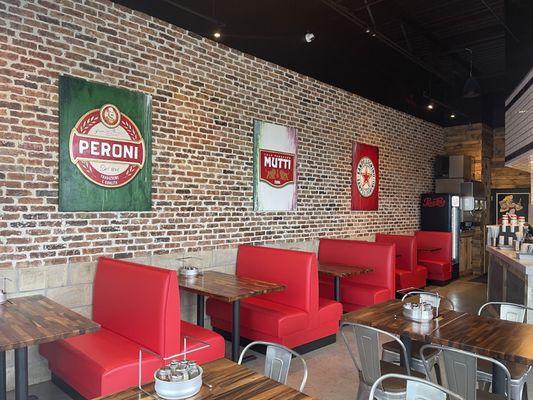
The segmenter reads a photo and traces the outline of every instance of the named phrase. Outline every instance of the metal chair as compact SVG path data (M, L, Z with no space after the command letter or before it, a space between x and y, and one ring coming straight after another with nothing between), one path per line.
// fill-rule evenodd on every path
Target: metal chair
M448 389L461 396L466 400L490 400L510 399L510 373L506 366L498 360L473 353L462 350L437 345L427 344L420 349L420 357L423 361L426 371L426 376L430 379L430 371L428 361L425 356L425 352L431 350L436 350L441 353L441 357L444 363L445 375ZM482 390L477 388L477 370L478 360L482 360L498 367L505 373L507 382L506 395L499 395Z
M380 360L381 349L379 336L384 335L397 342L406 360L407 358L407 352L403 343L395 336L379 329L363 325L346 322L341 325L341 334L346 345L353 362L359 373L360 382L357 395L357 400L366 400L373 384L383 375L391 373L396 374L405 374L410 376L411 372L408 366L399 366L395 364ZM381 400L388 400L405 399L406 389L405 382L392 379L375 389L375 397ZM352 328L360 360L359 364L345 333L345 328ZM418 378L424 378L422 374L414 372Z
M406 400L444 400L453 399L464 400L464 398L444 387L429 381L411 376L396 374L388 374L379 378L372 386L368 400L374 400L375 396L375 393L381 385L384 380L391 379L403 380L406 381Z
M415 290L407 293L402 297L402 301L412 296L419 296L421 301L429 303L434 307L437 308L437 316L440 308L441 302L445 302L450 309L454 311L454 305L452 301L436 292L432 292ZM412 340L412 346L411 357L413 370L423 374L426 372L422 361L420 358L420 349L425 343L420 341ZM399 348L396 342L391 342L383 344L383 360L395 363L400 363L400 355ZM438 370L438 352L435 352L432 356L432 360L428 360L432 366L432 370L434 367L437 380L440 384L440 378Z
M500 319L519 323L526 323L527 311L533 311L533 308L518 304L506 302L489 302L482 305L478 311L478 315L482 315L483 311L489 306L500 305L499 316ZM516 363L506 363L507 366L511 374L511 379L510 383L511 389L511 400L521 400L527 379L532 367ZM485 363L478 363L478 369L477 376L478 380L486 383L489 388L492 383L492 375L490 366Z
M271 379L283 384L287 384L288 375L292 358L293 356L300 359L302 361L304 372L299 391L302 392L306 384L308 376L308 369L305 359L299 354L293 350L282 345L275 343L260 341L253 341L244 348L239 357L238 364L241 365L245 354L251 347L259 345L266 346L266 350L264 371L264 375Z

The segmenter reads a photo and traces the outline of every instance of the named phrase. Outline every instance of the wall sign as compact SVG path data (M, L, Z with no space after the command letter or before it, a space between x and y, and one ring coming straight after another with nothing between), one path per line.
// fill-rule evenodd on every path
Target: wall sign
M528 188L521 189L513 188L507 189L495 189L491 190L491 206L492 210L491 215L491 224L502 224L502 216L508 214L515 214L519 217L521 216L525 217L526 221L528 220L528 212L530 204L530 189Z
M352 168L352 210L378 210L379 188L379 151L378 147L365 144L354 141L353 145Z
M60 122L60 168L59 191L59 211L111 211L150 210L151 206L151 96L67 76L60 76L59 84Z
M297 202L297 133L296 129L254 119L254 211L289 211L296 210Z

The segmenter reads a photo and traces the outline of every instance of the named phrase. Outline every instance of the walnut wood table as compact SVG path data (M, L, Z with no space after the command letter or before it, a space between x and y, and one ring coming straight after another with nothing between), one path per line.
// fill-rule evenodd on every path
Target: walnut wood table
M7 303L0 305L0 367L1 371L0 386L0 400L6 400L6 374L5 351L10 350L15 350L15 381L16 387L15 400L28 400L28 346L52 342L59 339L81 335L100 330L100 325L65 307L41 295L10 299Z
M334 297L335 301L340 302L340 279L344 277L366 274L367 273L374 272L372 268L357 266L340 265L336 264L322 263L318 263L318 271L323 273L327 275L333 276L334 282Z
M533 324L519 323L467 314L457 323L443 327L432 334L432 342L438 344L461 349L497 359L533 366ZM505 393L505 376L500 368L493 368L493 390L497 393Z
M440 328L446 326L463 317L465 313L442 309L438 318L428 323L421 323L410 320L404 317L402 311L403 302L399 300L389 300L389 301L381 303L352 312L343 315L342 322L350 322L373 327L389 332L393 334L399 335L407 350L408 360L404 360L402 355L402 366L407 362L411 366L411 354L412 340L424 341L429 343L431 340L431 335Z
M398 300L393 300L343 315L343 321L357 323L375 327L400 336L410 356L411 339L419 340L461 349L501 360L529 365L533 365L533 325L479 316L447 310L442 311L438 319L424 324L407 320L402 313L402 302ZM500 394L505 392L505 376L500 368L493 368L493 392Z
M441 247L430 247L426 248L417 248L417 251L422 252L434 252L438 251L442 249Z
M211 297L222 301L232 303L232 330L231 334L232 344L232 360L236 361L239 357L240 345L240 300L246 298L252 297L277 291L285 290L286 286L281 284L267 282L214 271L208 271L193 278L179 276L179 286L184 290L197 294L197 325L204 327L204 297Z
M244 400L265 400L269 399L298 400L313 400L312 398L288 386L276 382L245 367L223 358L206 364L202 366L204 370L203 382L212 386L210 387L204 385L198 394L187 399L194 400L215 400L219 399ZM135 387L126 390L122 392L100 398L100 400L155 400L160 398L153 395L149 395ZM155 393L153 383L150 383L142 387L147 393Z

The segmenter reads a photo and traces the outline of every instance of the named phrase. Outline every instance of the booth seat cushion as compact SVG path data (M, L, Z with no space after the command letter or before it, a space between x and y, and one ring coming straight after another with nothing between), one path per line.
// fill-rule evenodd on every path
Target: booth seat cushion
M339 317L342 313L342 303L334 301L326 298L320 297L319 300L319 324L323 325L332 321L339 322Z
M39 353L48 359L50 367L55 374L75 388L83 396L89 399L112 393L138 384L138 374L139 344L104 328L97 332L41 345ZM153 380L153 372L163 364L159 359L149 354L143 354L143 382Z
M396 286L398 289L411 288L421 288L426 285L427 273L427 268L423 266L418 265L415 267L415 271L409 271L402 269L396 269L395 273L396 275Z
M362 284L345 280L341 280L341 303L350 303L363 306L366 306L389 300L391 298L390 289L380 286L366 284ZM333 297L333 284L331 281L331 277L320 278L320 293L326 297Z
M450 262L442 260L419 259L419 264L426 267L427 271L428 279L433 280L446 280L451 279L451 266Z
M240 320L241 326L249 327L256 331L275 337L283 337L307 328L309 324L309 315L300 309L263 299L262 297L248 298L241 301ZM232 304L209 298L207 301L207 314L216 319L231 322L232 310Z
M183 352L183 338L187 337L187 346L188 350L193 350L205 346L205 344L193 339L198 339L209 344L209 347L194 352L187 356L188 359L194 360L201 364L216 360L225 356L225 343L222 336L212 331L190 323L181 320L182 350Z

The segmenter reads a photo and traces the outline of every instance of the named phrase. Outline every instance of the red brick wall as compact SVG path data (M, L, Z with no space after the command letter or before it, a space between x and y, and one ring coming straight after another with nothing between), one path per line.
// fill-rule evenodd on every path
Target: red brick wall
M58 264L93 260L103 253L126 258L168 253L180 248L201 249L221 248L245 242L300 241L324 236L353 237L380 231L412 231L418 227L418 194L432 189L432 158L443 149L444 134L441 128L251 56L201 38L169 24L105 1L9 1L0 2L0 178L1 182L0 268L9 268ZM68 74L148 93L153 96L153 212L58 213L58 74ZM299 132L299 195L297 212L254 213L252 201L252 118L295 126ZM351 142L355 139L380 146L381 165L380 210L376 212L350 212L350 180Z

